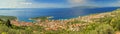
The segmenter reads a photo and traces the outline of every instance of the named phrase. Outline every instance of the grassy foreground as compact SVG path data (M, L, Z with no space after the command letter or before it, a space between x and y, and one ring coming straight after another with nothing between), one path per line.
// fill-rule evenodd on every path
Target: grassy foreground
M91 15L87 16L80 17L67 20L68 22L63 26L56 30L45 30L45 28L49 28L48 27L36 25L30 26L18 26L11 24L11 20L15 20L17 18L13 17L9 18L10 16L5 17L4 15L4 17L0 17L0 34L120 34L119 30L120 32L120 9L116 9L118 10L115 10L111 12L104 13ZM39 24L37 23L39 22L35 23L33 24ZM45 25L46 25L45 21L44 24ZM66 28L61 28L64 27Z

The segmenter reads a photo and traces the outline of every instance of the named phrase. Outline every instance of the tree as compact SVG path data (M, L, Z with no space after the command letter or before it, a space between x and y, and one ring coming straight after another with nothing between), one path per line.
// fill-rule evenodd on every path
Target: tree
M8 21L7 19L6 26L11 27L12 27L12 25L9 19Z

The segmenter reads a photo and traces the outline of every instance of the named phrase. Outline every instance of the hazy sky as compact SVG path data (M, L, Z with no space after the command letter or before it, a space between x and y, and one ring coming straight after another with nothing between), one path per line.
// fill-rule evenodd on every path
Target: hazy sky
M0 8L65 8L69 7L82 6L92 6L105 7L120 7L120 0L0 0Z

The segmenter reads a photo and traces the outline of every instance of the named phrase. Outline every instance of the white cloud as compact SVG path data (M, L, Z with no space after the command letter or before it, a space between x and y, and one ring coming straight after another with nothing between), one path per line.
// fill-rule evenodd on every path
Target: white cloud
M30 2L20 2L20 4L27 4L25 5L29 4L33 4Z
M80 6L90 6L103 7L120 7L120 0L113 0L116 2L107 3L107 0L105 5L103 2L103 5L101 1L101 3L94 2L96 1L93 2L89 0L68 0L69 4L70 2L71 7Z
M82 3L86 3L86 0L68 0L69 3L75 4Z
M62 8L67 7L81 6L120 6L120 0L118 0L118 2L106 4L105 5L101 5L98 3L94 3L93 1L93 3L87 0L68 0L68 2L70 5L61 4L53 3L41 3L31 2L31 0L0 0L0 8L60 8L64 7Z
M116 7L120 7L120 0L117 1L117 2L109 4L111 6Z
M61 4L49 3L41 3L29 2L27 2L31 0L0 0L0 8L58 8L67 7L65 5Z
M32 4L27 6L28 8L32 7L33 8L39 8L37 7L42 8L63 8L67 6L61 4L57 4L47 3L34 3Z
M0 8L14 8L18 7L16 8L24 7L24 4L21 4L21 2L26 2L26 0L0 0Z
M90 5L88 1L86 0L68 0L69 4L70 2L71 7L83 5L83 6L86 5Z

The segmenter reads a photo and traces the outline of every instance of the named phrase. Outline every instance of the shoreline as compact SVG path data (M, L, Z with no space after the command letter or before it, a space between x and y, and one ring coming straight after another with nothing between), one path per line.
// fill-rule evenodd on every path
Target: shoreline
M1 20L1 24L7 23L4 25L7 26L8 26L8 29L9 31L10 29L9 28L16 30L17 32L17 30L21 30L23 33L23 30L26 34L26 30L28 32L34 33L39 32L43 32L40 34L54 33L58 32L56 33L62 33L67 34L71 32L72 33L79 33L77 34L81 33L79 34L86 33L93 33L93 32L97 33L101 32L102 33L109 33L107 32L112 33L119 33L119 27L120 23L118 22L120 22L120 18L119 13L120 15L120 9L110 12L103 13L97 14L91 14L87 16L79 16L79 17L66 20L49 20L48 18L44 17L40 18L42 17L38 17L37 16L36 21L35 23L27 22L20 22L16 20L10 21L9 20L5 22ZM9 26L8 24L9 24L12 23L10 24L14 26L10 26L10 27ZM10 19L9 17L8 19ZM115 29L116 28L118 29Z

